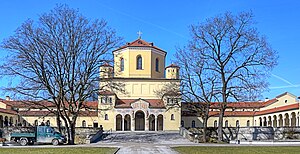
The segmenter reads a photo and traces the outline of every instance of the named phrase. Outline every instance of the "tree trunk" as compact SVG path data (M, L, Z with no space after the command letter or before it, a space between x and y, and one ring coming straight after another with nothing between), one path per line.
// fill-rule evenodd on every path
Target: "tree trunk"
M74 145L75 143L75 127L76 123L75 122L71 122L70 125L69 129L69 133L68 144L70 145Z
M219 115L218 129L217 133L218 131L218 141L221 141L219 142L223 141L223 120L224 112L223 105L221 105Z
M56 115L56 117L57 127L60 133L62 133L61 122L60 116L58 112Z
M203 118L203 136L202 140L204 143L208 141L207 138L208 140L207 131L207 124L208 118L209 117L205 116Z

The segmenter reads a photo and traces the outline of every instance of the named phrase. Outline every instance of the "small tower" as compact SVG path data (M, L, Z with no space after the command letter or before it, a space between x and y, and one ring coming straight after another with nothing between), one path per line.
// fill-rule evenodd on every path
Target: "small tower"
M104 63L104 64L100 66L100 78L112 78L113 76L113 67L107 63Z
M180 67L174 64L172 64L170 65L165 68L166 72L166 79L179 79L179 71Z

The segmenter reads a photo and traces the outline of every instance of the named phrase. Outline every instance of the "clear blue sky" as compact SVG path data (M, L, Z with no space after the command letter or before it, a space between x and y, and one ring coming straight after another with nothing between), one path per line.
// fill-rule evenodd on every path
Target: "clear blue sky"
M92 19L105 19L111 27L115 29L118 35L123 37L125 41L130 42L137 38L137 31L141 30L143 34L142 38L149 42L154 42L155 45L167 51L167 65L171 63L172 61L176 46L181 46L185 44L189 37L188 26L195 23L204 21L205 19L227 11L235 13L252 10L255 16L257 22L256 26L261 33L267 36L269 41L274 49L278 51L279 55L279 64L273 71L273 76L269 79L270 85L270 91L263 94L263 97L272 98L282 93L288 91L300 97L300 81L299 77L300 73L299 61L300 55L300 1L294 0L233 0L208 0L204 1L194 0L183 1L175 0L171 1L163 0L153 0L149 1L133 0L116 0L112 1L94 0L28 0L24 1L18 0L4 0L0 2L0 41L8 37L13 34L15 29L28 18L36 20L41 14L54 8L57 3L66 4L73 8L78 8L81 13L85 16ZM8 86L7 79L0 79L0 87ZM1 50L0 58L3 58L6 52ZM0 98L4 98L6 94L1 93Z

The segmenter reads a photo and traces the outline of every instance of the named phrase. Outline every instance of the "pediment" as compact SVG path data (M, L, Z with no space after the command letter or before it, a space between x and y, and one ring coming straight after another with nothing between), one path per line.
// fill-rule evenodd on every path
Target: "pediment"
M140 110L138 109L142 110L150 108L149 107L149 102L146 101L142 99L137 99L137 100L131 103L131 107L136 110Z

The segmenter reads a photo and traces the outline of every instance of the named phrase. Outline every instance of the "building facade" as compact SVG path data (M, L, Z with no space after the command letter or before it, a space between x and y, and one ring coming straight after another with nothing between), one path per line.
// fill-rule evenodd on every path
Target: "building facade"
M179 67L173 64L166 67L165 62L167 52L157 47L152 43L147 42L139 38L113 51L114 64L112 65L106 63L100 66L100 89L99 96L97 101L88 101L84 103L84 107L78 116L76 127L99 127L101 124L104 130L123 131L153 131L178 130L180 126L189 127L203 127L203 121L199 115L192 113L187 108L188 103L181 103L180 95L175 91L180 89ZM299 126L299 99L294 95L287 92L272 99L267 99L263 101L251 102L239 102L229 103L224 116L223 127L229 127L272 126L272 127L295 126ZM56 126L56 116L44 108L46 107L55 110L55 108L51 102L43 101L39 102L41 106L35 105L29 101L20 101L12 100L8 97L5 99L0 99L0 127L13 126L17 125L22 126L37 125L42 122L50 124L52 126ZM217 105L212 104L209 114L208 127L217 127L218 121L218 110Z

